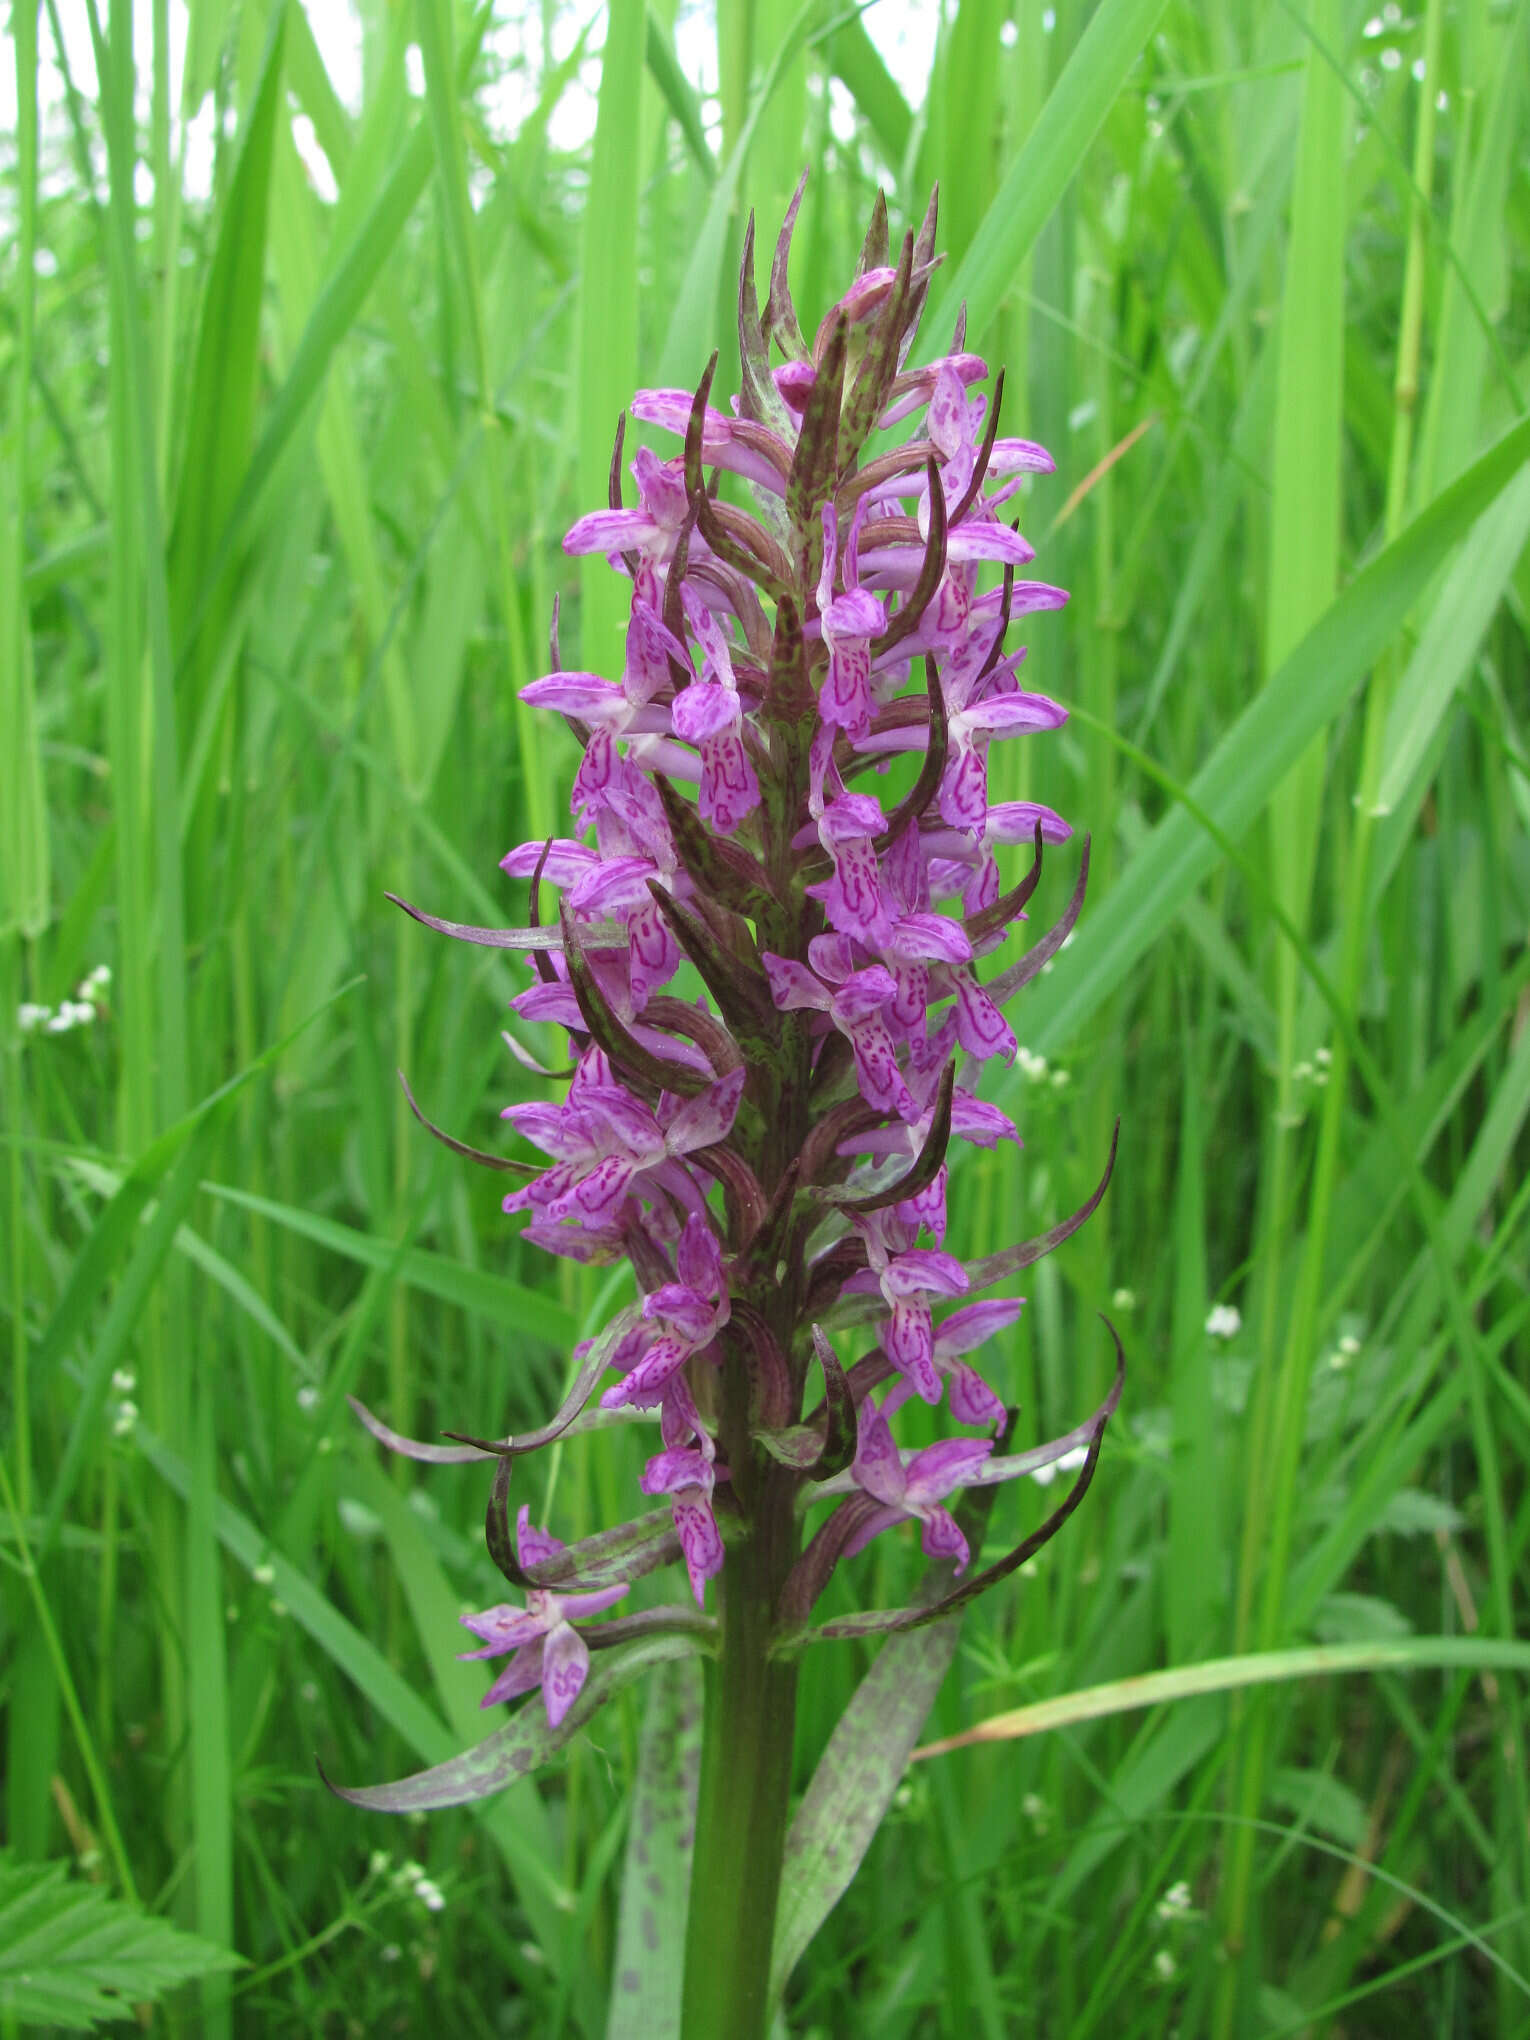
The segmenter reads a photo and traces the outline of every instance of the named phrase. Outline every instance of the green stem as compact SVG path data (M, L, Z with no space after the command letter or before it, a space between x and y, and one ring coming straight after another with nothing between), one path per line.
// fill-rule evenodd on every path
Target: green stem
M768 2029L770 1964L789 1809L796 1700L796 1660L770 1658L773 1605L798 1548L791 1481L776 1467L761 1476L750 1537L729 1553L721 1582L722 1647L717 1663L708 1667L703 1754L685 1955L682 2040L764 2040ZM729 1383L729 1400L747 1388Z

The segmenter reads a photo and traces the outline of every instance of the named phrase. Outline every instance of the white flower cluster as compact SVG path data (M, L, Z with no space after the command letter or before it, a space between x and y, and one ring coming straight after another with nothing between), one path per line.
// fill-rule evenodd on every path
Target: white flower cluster
M391 1876L391 1884L396 1891L414 1898L430 1913L438 1913L445 1909L446 1899L439 1886L429 1878L421 1864L411 1859L404 1862Z
M1229 1340L1238 1335L1242 1325L1241 1314L1236 1306L1219 1303L1213 1306L1208 1315L1205 1325L1205 1332L1212 1337Z
M57 1009L33 1002L24 1002L17 1008L17 1025L21 1033L63 1034L95 1022L106 1002L111 980L110 966L103 964L92 969L77 987L74 998L63 1000Z
M111 1406L111 1429L113 1437L120 1440L130 1437L138 1421L139 1409L132 1397L136 1387L136 1376L130 1369L117 1369L111 1377L111 1386L116 1400Z
M1049 1082L1054 1089L1062 1090L1070 1083L1070 1073L1064 1069L1051 1067L1044 1056L1021 1045L1017 1050L1016 1066L1023 1077L1032 1084L1041 1085Z

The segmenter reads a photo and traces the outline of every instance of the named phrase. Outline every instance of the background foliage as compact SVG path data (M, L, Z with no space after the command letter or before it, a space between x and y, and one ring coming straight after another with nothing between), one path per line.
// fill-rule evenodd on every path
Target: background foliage
M1522 0L1432 0L1367 16L1337 0L959 0L913 93L893 82L882 7L739 0L719 10L363 0L360 102L340 97L299 0L191 0L176 97L167 8L87 0L93 63L51 0L13 0L17 108L6 146L0 561L6 1366L3 1626L6 1838L19 1861L54 1857L245 1959L180 1996L185 2031L602 2033L642 1699L621 1698L564 1766L481 1814L371 1825L320 1793L311 1768L371 1780L447 1755L478 1732L479 1671L454 1662L459 1609L498 1597L479 1539L483 1478L380 1465L343 1404L355 1389L404 1429L525 1427L621 1284L521 1253L494 1186L426 1141L393 1082L402 1065L429 1115L482 1146L533 1082L495 1039L517 968L428 938L383 902L385 887L466 921L523 918L494 862L560 814L573 754L518 708L560 594L565 660L610 664L620 613L558 550L563 525L603 497L614 418L637 381L693 382L729 314L745 208L769 238L804 160L813 168L793 269L805 323L844 287L879 183L900 229L939 178L946 254L926 343L943 342L962 298L972 343L1009 370L1005 419L1057 453L1024 523L1072 607L1037 626L1028 674L1075 712L1064 736L998 769L1093 832L1094 886L1080 931L1018 1015L1028 1055L1006 1090L1028 1148L963 1165L952 1214L963 1254L1005 1244L1082 1200L1123 1117L1116 1183L1089 1230L1041 1268L995 1379L1039 1437L1082 1416L1105 1382L1109 1308L1130 1348L1128 1399L1084 1514L1018 1586L972 1613L930 1733L1045 1700L1048 1732L916 1765L864 1872L797 1970L788 2021L801 2034L1530 2034L1523 1690L1514 1647L1530 1544L1527 1260L1530 478L1530 12ZM625 1511L640 1447L616 1434L541 1463L548 1514L570 1539ZM863 1668L848 1645L807 1668L802 1779ZM1264 1691L1194 1670L1233 1652L1301 1648L1297 1680ZM918 1555L884 1539L860 1574L883 1605L904 1599ZM1165 1667L1185 1675L1146 1713L1082 1690ZM99 963L90 1020L48 1028ZM1002 1500L991 1535L1006 1547L1035 1494ZM1386 1669L1324 1678L1318 1644ZM1037 906L1060 909L1073 873L1060 856Z

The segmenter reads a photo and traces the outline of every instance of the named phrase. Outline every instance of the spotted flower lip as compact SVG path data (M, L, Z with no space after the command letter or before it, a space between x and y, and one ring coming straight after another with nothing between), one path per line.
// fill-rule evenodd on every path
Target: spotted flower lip
M462 1616L462 1624L481 1640L481 1649L459 1654L470 1661L513 1653L509 1663L491 1684L479 1705L486 1708L541 1686L548 1724L557 1728L582 1690L589 1670L589 1646L572 1624L605 1612L629 1592L626 1582L591 1592L564 1595L545 1588L528 1590L523 1610L503 1603L476 1615ZM562 1542L531 1527L529 1505L521 1506L517 1523L518 1556L523 1569L563 1552Z

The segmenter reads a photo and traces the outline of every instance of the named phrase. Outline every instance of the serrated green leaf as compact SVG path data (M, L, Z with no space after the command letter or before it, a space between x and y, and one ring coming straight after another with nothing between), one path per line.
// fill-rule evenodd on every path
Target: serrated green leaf
M239 1956L68 1877L62 1864L16 1862L0 1855L0 2018L56 2030L93 2031L100 2023L131 2019L135 2005L152 2001L194 1979L243 1965Z

